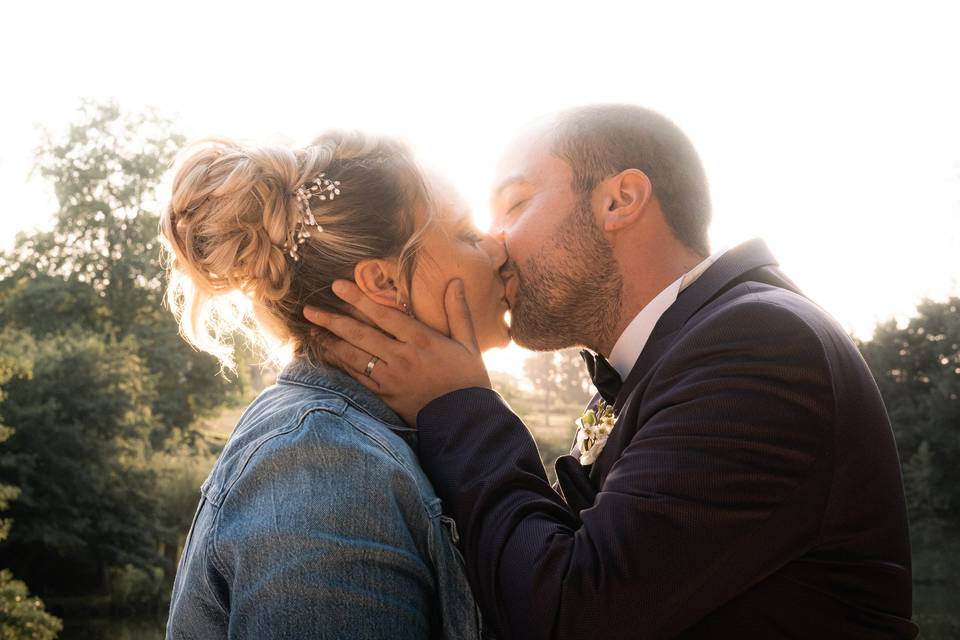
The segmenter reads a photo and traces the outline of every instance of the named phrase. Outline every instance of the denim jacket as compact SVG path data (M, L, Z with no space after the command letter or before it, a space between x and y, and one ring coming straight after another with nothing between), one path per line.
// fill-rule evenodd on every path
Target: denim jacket
M482 637L480 615L464 573L453 521L441 514L441 504L415 457L416 435L380 399L340 371L295 361L245 411L201 491L201 498L180 561L174 584L166 638L213 640L219 638L262 640L278 638L410 639Z

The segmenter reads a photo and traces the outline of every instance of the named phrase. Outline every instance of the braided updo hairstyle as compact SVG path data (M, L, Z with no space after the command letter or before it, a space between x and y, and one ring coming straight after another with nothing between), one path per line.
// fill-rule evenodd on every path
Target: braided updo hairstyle
M403 286L409 293L418 250L430 219L429 195L422 176L408 149L396 140L353 133L328 133L304 148L248 147L223 139L205 140L188 147L174 177L170 202L160 225L169 276L167 302L177 319L183 336L194 346L217 356L225 367L234 367L233 337L239 331L260 345L281 343L312 362L323 361L319 339L323 331L305 320L301 312L306 304L343 314L345 305L329 288L335 279L353 280L355 264L367 258L397 258ZM332 200L311 199L310 208L323 232L308 228L312 235L298 249L298 261L289 256L303 215L295 193L300 186L322 174L341 183L341 194ZM417 227L417 211L423 212L424 225Z

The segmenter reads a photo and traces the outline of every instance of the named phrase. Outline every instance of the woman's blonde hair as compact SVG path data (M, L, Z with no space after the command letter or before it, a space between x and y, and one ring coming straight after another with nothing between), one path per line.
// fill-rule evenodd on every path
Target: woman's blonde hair
M174 177L170 202L159 226L166 252L169 281L166 301L177 318L183 335L193 346L217 356L227 369L235 365L232 337L240 332L260 345L281 343L314 363L323 360L319 339L323 332L301 315L305 304L342 313L347 309L329 288L334 279L353 279L356 263L369 258L398 258L402 286L409 292L418 249L430 218L429 196L422 175L407 148L395 140L356 133L328 133L304 148L247 147L225 139L204 140L187 147ZM323 232L308 227L312 237L299 247L299 261L289 256L303 215L294 192L302 185L322 174L340 182L341 194L333 200L310 199L310 208ZM417 211L424 212L424 224L417 226Z

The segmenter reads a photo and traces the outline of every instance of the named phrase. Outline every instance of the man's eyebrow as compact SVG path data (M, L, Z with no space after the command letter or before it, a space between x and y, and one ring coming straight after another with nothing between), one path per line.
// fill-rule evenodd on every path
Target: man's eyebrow
M518 183L527 183L526 177L521 174L515 174L503 180L494 190L493 195L494 198L499 197L506 188Z

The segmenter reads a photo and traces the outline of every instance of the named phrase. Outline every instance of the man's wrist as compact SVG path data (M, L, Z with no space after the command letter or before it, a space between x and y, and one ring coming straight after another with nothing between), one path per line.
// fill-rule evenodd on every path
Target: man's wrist
M416 424L417 428L443 425L444 421L448 420L451 411L460 414L487 407L492 402L505 404L505 400L494 390L486 387L474 386L448 392L432 400L419 410L416 416Z

